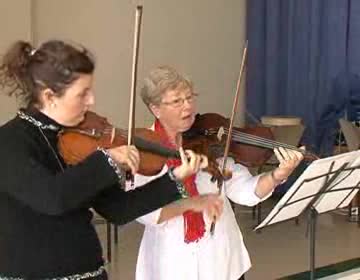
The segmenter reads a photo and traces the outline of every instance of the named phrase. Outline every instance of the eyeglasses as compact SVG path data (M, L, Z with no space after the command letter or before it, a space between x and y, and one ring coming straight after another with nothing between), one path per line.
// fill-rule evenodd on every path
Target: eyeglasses
M192 104L194 103L196 98L199 95L195 93L193 93L183 98L177 98L172 101L167 102L163 101L161 101L161 105L162 104L173 107L174 108L178 108L183 106L186 100L188 104Z

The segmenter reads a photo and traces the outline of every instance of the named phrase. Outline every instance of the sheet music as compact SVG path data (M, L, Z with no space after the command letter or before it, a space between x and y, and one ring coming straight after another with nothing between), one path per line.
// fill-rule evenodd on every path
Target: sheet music
M269 225L297 217L303 212L315 196L320 190L328 178L329 181L334 174L327 176L320 176L329 172L330 167L333 162L333 171L337 170L345 163L349 163L348 167L352 166L356 166L360 164L360 151L355 151L321 159L317 160L311 163L290 188L275 206L265 219L254 229L256 230ZM340 206L344 207L349 204L352 198L356 195L357 191L353 191L350 195L351 190L339 191L332 193L323 195L315 206L318 212L322 213L336 208ZM330 189L336 189L353 186L359 182L360 176L359 168L351 173L345 171L331 184Z
M315 204L315 208L318 213L322 213L333 210L337 208L342 208L348 206L351 201L355 196L359 190L352 189L348 190L340 190L344 188L355 187L359 184L360 176L360 169L351 170L345 170L339 174L339 175L333 183L327 190L332 190L333 192L328 192L325 194L323 194ZM360 165L360 158L358 155L350 165L349 163L348 167L354 167ZM333 191L338 189L339 191Z

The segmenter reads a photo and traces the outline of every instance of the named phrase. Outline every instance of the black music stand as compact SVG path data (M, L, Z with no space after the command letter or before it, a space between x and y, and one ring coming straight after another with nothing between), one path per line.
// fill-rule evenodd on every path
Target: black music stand
M276 205L262 223L257 226L255 230L294 218L296 218L304 212L309 210L310 239L310 279L315 279L315 248L316 226L317 216L323 213L346 207L358 192L360 187L360 151L355 151L317 160L311 163Z

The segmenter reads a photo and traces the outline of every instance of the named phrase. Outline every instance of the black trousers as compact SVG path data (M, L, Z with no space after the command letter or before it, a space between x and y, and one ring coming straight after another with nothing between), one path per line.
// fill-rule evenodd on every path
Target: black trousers
M240 280L245 280L245 276L244 275L240 278L238 279Z

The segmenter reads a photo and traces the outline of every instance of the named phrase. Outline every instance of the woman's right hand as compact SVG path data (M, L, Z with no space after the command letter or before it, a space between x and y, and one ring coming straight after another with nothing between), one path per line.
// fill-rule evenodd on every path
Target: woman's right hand
M207 215L211 222L215 221L219 219L223 211L223 199L217 194L207 194L205 195L194 196L189 198L188 197L189 208L194 211L197 212L203 212Z
M204 155L195 154L193 151L189 150L184 151L183 148L180 148L179 151L182 163L180 166L176 167L173 171L173 173L178 180L182 180L189 176L197 173L200 169L205 169L208 165L208 158Z
M115 147L107 150L111 157L119 166L121 168L124 170L128 170L130 169L133 175L135 175L139 168L140 158L139 152L136 147L131 145L131 146L124 145L122 146Z

